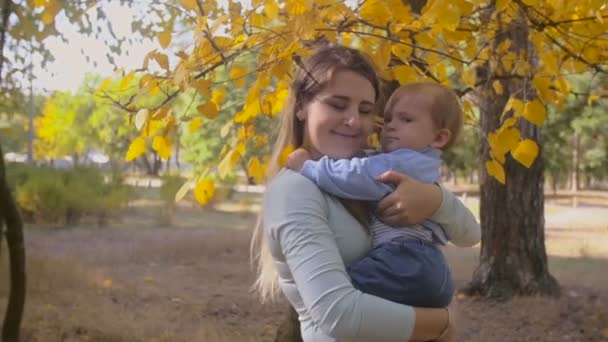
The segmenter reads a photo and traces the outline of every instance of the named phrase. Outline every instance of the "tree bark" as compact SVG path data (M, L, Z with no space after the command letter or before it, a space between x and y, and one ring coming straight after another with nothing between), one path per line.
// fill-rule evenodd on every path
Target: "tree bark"
M549 273L544 240L544 167L542 152L540 129L525 120L520 120L519 128L523 138L533 139L541 145L539 156L529 169L523 166L507 155L504 167L507 178L504 186L486 172L485 163L490 159L488 141L482 138L480 174L480 213L482 236L479 265L475 271L471 282L464 292L499 299L508 299L516 295L559 295L559 287L556 281ZM531 81L511 79L501 81L505 90L503 94L496 94L490 81L480 87L480 124L484 138L489 133L495 131L501 124L500 117L511 94L527 94L526 101L534 96L534 89L530 87ZM527 58L534 59L534 52L529 45L527 26L515 20L503 32L499 32L494 47L506 38L511 40L515 49L527 49ZM486 65L481 72L491 75L497 72Z
M23 315L25 300L26 279L25 266L25 247L23 241L23 224L7 183L2 147L0 142L0 232L4 232L4 228L6 225L6 236L8 248L10 275L10 282L8 302L1 333L2 341L9 342L18 342L20 338L20 327ZM0 34L0 80L2 76L4 56L3 54L6 41L6 35L8 27L8 20L12 11L12 0L4 0L2 3L2 18ZM2 234L0 234L0 244L1 242Z
M580 190L580 178L579 174L580 168L580 135L576 132L573 138L572 161L571 186L571 191L576 192Z
M20 327L23 314L25 299L26 280L25 265L25 248L23 240L23 224L7 183L6 180L4 160L1 144L0 147L0 227L6 226L6 236L8 248L10 273L10 285L8 303L2 329L2 341L9 342L14 342L19 341Z

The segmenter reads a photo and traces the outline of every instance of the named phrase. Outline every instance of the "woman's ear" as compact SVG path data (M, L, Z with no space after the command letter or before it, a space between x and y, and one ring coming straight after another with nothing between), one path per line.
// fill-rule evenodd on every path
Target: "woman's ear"
M443 128L436 131L434 141L429 145L432 147L439 149L441 149L446 146L449 142L452 134L450 130L446 128Z

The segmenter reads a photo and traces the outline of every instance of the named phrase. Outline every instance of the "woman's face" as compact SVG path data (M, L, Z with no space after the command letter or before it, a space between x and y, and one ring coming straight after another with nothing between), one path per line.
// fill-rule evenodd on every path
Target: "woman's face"
M349 158L364 147L368 136L371 132L373 127L373 119L375 104L375 91L371 83L366 78L355 72L347 70L335 72L333 77L328 83L304 108L304 137L303 146L308 149L314 160L326 155L332 158Z

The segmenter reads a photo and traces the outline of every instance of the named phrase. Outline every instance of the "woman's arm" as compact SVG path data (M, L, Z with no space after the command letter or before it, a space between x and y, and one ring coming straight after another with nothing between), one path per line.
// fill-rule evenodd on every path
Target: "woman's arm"
M381 181L393 184L397 187L394 192L384 198L378 205L378 215L383 222L390 225L406 225L414 223L420 223L427 218L441 225L445 232L449 241L458 246L464 247L473 246L481 240L481 230L479 224L469 209L456 197L449 191L441 186L420 183L405 175L397 172L390 171L380 176Z
M451 192L442 186L441 187L443 200L439 208L429 219L441 225L445 232L449 241L457 246L464 247L468 247L473 246L480 242L481 238L481 230L480 225L470 210Z
M360 292L354 288L347 273L332 231L328 225L329 208L325 197L311 181L293 172L288 175L279 175L280 181L269 184L264 197L264 222L266 235L275 259L287 264L302 300L312 319L324 334L337 338L356 337L363 339L376 339L384 341L406 341L412 338L438 337L448 322L432 315L440 315L442 308L428 313L422 312L418 318L414 308L392 302ZM424 326L419 326L419 321L425 323Z

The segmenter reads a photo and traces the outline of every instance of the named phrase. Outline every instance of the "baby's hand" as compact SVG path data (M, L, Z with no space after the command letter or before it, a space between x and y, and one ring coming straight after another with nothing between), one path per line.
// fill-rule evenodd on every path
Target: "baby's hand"
M302 169L304 162L311 159L311 157L310 153L306 150L302 148L297 149L288 155L287 164L288 168L298 172Z

